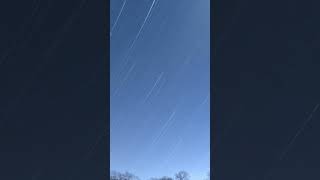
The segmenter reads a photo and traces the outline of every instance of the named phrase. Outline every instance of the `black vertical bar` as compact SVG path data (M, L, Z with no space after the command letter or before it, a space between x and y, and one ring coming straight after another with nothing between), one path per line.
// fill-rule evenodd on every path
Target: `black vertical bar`
M42 179L50 180L57 179L75 180L80 179L89 179L96 180L109 178L109 151L110 147L109 104L110 63L109 58L109 0L94 1L88 0L72 0L64 1L38 0L15 2L8 0L2 0L0 4L0 155L0 179L12 180L25 179L37 180Z
M217 2L217 0L213 0L211 1L210 2L210 179L214 179L215 171L215 163L214 161L216 153L216 136L217 120L215 116L216 116L215 99L216 94L215 91L215 87L214 85L216 76L215 75L215 54L216 56L215 47L216 47L215 40L217 35L215 30L216 26L216 9L215 9Z
M110 62L110 29L110 10L111 6L110 4L110 0L107 0L102 2L106 2L106 15L107 19L106 21L107 33L106 31L107 42L106 53L107 51L106 64L106 89L106 98L107 102L106 119L107 134L106 145L106 153L107 155L105 159L106 166L105 171L106 171L105 176L106 180L110 178L110 133L110 88L110 76L111 78L110 71L111 73L110 67L111 69Z

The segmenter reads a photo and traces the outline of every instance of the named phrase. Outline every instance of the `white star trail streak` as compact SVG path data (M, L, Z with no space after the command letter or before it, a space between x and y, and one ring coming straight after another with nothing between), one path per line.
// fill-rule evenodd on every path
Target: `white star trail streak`
M148 147L144 155L151 153L152 149L159 143L161 139L167 132L169 128L173 123L175 119L176 113L178 111L174 110L169 117L165 122L158 133L155 136L152 140L151 144ZM178 152L176 152L178 147L183 141L182 134L184 130L184 133L191 124L192 126L192 121L190 120L188 121L186 121L185 125L182 131L181 130L178 136L178 140L179 139L172 149L171 150L166 160L162 161L164 165L169 163L170 162L174 159L174 155ZM197 113L200 108L208 102L210 95L210 93L208 93L208 95L196 106L195 110L188 115L188 117L192 117ZM141 158L138 158L136 163L140 163L138 162L141 161ZM182 101L181 101L176 105L176 109L177 108Z
M203 99L202 103L198 104L198 105L192 113L190 113L189 117L194 117L195 114L199 111L202 106L203 106L209 101L210 93L208 93L208 94L204 100ZM192 123L191 119L190 121L189 119L187 122L186 120L186 125L185 129L189 127Z
M139 30L131 44L124 58L124 62L123 67L127 67L126 66L129 61L129 57L131 53L131 52L134 48L137 40L138 40L145 25L150 16L150 14L152 11L156 2L157 2L157 0L153 0L153 1L148 11L147 15L146 15L142 24L140 28L139 29Z
M111 37L114 30L118 23L119 19L122 14L124 8L126 4L127 0L124 0L119 13L118 14L114 24L113 25L110 32L110 35Z
M314 113L318 110L319 106L319 102L313 109L309 116L305 119L303 123L298 130L294 135L289 142L285 147L281 153L281 154L278 161L282 161L283 159L287 154L292 147L292 146L296 140L299 135L303 132L306 126L311 120L313 117ZM272 171L272 166L269 171L268 171L264 177L265 180L271 175Z
M201 106L205 104L209 101L210 95L210 93L209 93L200 105Z
M148 179L152 177L161 177L165 175L173 175L180 170L184 170L189 173L192 179L201 179L203 174L207 173L208 161L207 152L209 148L209 105L210 97L208 93L210 88L209 83L209 50L209 0L204 0L188 2L180 1L176 2L155 0L143 0L136 3L128 0L113 0L113 10L111 19L110 30L107 35L111 36L111 80L110 87L111 91L110 98L111 106L110 115L111 127L110 146L112 150L110 162L111 170L134 173L142 179ZM192 163L188 165L181 161L185 155L192 159Z
M296 140L297 137L302 133L306 126L310 121L312 119L313 115L317 110L319 106L319 104L317 104L314 108L312 112L311 112L309 116L304 122L300 128L296 133L288 144L285 149L281 155L279 159L281 160L285 157L289 150L292 146Z
M154 139L151 144L150 147L151 149L154 145L155 147L166 132L167 132L169 125L171 125L174 120L174 117L176 113L176 111L173 111L169 118L168 119L162 127L158 134Z
M150 95L151 95L154 90L154 89L157 85L158 83L161 79L164 73L162 72L161 72L154 84L150 91L148 93L146 97L143 102L145 103L148 99Z
M136 63L133 63L130 68L127 72L124 78L117 89L115 91L112 96L112 97L116 95L117 95L117 94L122 86L123 86L129 77L129 76L135 67L136 65Z
M134 47L136 42L140 36L141 33L146 23L150 16L151 11L152 12L154 5L156 1L157 0L153 0L153 1L144 20L140 28L133 41L129 49L129 53Z
M153 148L157 143L164 133L164 132L167 128L169 124L171 124L170 122L173 120L176 113L176 110L174 110L170 115L166 122L164 124L161 128L160 130L155 136L152 140L151 144L147 147L146 152L141 156L145 156L145 155L150 153ZM140 162L143 158L137 158L135 162L133 163L135 164L139 164Z
M170 153L168 157L164 162L164 165L166 165L170 163L174 158L176 156L174 156L177 152L177 150L178 146L182 143L183 139L181 135L182 134L180 134L178 142L175 144ZM210 92L199 106L197 109L198 109L202 106L208 102L210 96ZM188 121L184 130L185 130L191 125L191 121ZM190 115L193 116L197 111L197 110ZM210 151L207 152L210 153Z
M157 135L153 140L150 146L150 150L151 149L158 144L161 139L166 133L167 132L169 127L171 126L174 121L174 119L176 114L176 110L174 110L168 119L164 124L161 129ZM196 109L190 116L193 116L201 106L205 104L208 100L209 94L204 100ZM187 121L186 124L186 129L191 123L191 121ZM178 103L176 107L178 107L178 105L182 102Z
M159 95L161 91L164 87L167 81L166 78L161 78L165 80L161 83L160 81L159 87L155 93L154 92L154 96L158 96Z
M179 139L177 144L173 149L168 157L164 162L164 165L169 164L174 158L174 156L176 152L177 148L183 141L183 139L181 135L184 132L180 132ZM203 101L190 115L191 117L195 115L195 114L201 107L202 106L208 102L210 96L210 92ZM183 130L181 131L186 131L188 127L192 124L192 121L187 121Z

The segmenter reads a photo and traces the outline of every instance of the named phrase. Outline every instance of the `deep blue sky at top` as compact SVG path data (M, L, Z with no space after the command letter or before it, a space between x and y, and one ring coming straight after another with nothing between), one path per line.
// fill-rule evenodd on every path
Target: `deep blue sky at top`
M170 176L180 170L188 171L193 179L204 179L209 170L210 148L209 150L210 138L209 100L210 92L210 48L209 44L210 32L210 15L209 0L178 0L174 1L166 0L127 0L123 6L124 0L111 0L111 25L112 29L111 46L111 169L119 171L129 171L144 179L151 177ZM145 19L151 6L152 8L147 19ZM122 8L122 14L118 15Z

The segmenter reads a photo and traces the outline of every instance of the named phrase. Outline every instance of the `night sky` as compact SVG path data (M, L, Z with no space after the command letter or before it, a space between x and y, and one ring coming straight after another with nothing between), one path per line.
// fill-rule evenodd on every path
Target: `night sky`
M110 147L111 169L118 171L128 171L144 179L153 177L172 176L181 169L187 171L193 179L205 179L209 171L210 153L210 73L210 0L185 0L181 1L159 0L144 0L138 1L112 0L110 13L111 41L111 77L110 81L111 105L111 142Z
M211 1L211 12L208 0L142 0L138 1L120 0L111 0L110 13L106 1L73 0L65 1L42 0L20 1L2 0L0 6L0 179L9 180L29 179L34 180L73 180L108 179L109 161L112 170L132 172L142 178L169 176L180 170L187 170L193 179L204 179L209 169L210 156L213 178L219 180L283 180L320 179L320 147L318 140L320 133L320 80L320 23L320 3L315 0L305 1L279 1L229 0ZM110 113L111 134L109 143L109 109ZM109 53L109 34L110 38L110 69L108 59ZM210 36L211 40L211 69L210 64ZM210 19L212 31L209 35ZM210 85L213 91L209 92Z
M215 52L213 59L213 67L211 71L213 78L213 92L212 114L215 127L210 130L214 137L213 163L214 179L219 180L233 180L237 179L256 180L299 180L304 179L315 180L320 178L320 158L319 154L320 150L319 138L320 134L320 113L317 107L320 95L320 50L320 26L319 22L320 14L318 1L285 1L223 0L215 1L213 14L215 30L213 36L213 45Z
M107 131L108 125L108 69L107 63L108 57L108 29L107 6L106 1L97 1L73 0L63 1L41 0L31 1L1 1L0 8L0 143L0 179L7 180L20 180L24 179L37 180L93 180L104 179L108 177L109 164Z

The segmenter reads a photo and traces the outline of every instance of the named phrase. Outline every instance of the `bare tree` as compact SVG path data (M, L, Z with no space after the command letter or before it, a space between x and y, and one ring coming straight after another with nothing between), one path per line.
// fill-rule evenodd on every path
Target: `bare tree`
M165 176L161 178L159 179L161 180L173 180L173 178Z
M150 180L173 180L173 178L165 176L164 177L158 178L150 178Z
M175 174L175 179L178 180L189 180L189 178L190 178L188 173L185 171L179 171L179 172Z
M119 178L119 174L121 173L114 171L112 171L110 175L110 180L118 180Z
M138 180L140 179L136 176L128 172L122 173L114 171L111 172L110 180Z

